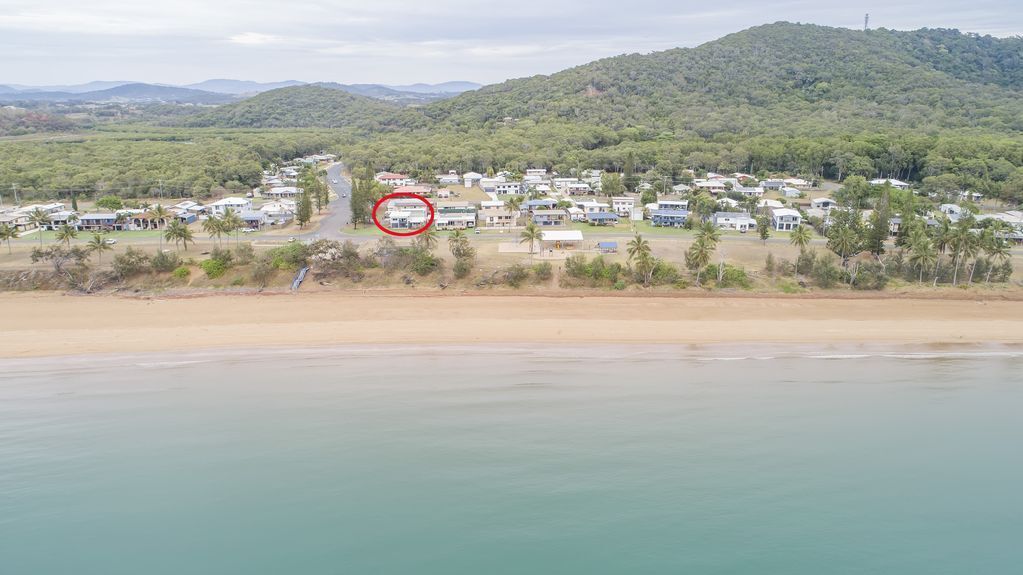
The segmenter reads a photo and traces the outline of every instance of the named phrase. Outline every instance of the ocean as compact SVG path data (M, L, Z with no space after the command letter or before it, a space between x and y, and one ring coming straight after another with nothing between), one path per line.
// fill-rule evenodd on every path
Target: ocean
M1008 348L926 350L589 346L583 347L399 347L395 346L0 361L0 571L3 575L310 574L530 574L541 573L914 574L1019 573L1023 558L1023 354Z

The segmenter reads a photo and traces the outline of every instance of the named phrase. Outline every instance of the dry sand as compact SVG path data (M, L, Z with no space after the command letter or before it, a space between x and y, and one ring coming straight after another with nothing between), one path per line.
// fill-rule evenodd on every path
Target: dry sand
M905 299L819 299L784 297L728 298L484 296L315 293L296 295L221 295L213 297L140 299L116 297L78 297L49 293L2 293L0 297L0 357L8 357L243 348L256 349L382 343L503 343L530 344L643 343L660 344L747 343L873 344L1023 343L1023 303L1016 301Z

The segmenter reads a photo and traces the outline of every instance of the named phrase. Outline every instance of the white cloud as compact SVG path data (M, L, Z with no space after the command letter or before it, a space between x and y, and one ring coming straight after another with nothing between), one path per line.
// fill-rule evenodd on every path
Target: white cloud
M258 45L279 44L284 42L284 39L278 36L253 32L247 32L231 36L227 39L232 43L244 45Z

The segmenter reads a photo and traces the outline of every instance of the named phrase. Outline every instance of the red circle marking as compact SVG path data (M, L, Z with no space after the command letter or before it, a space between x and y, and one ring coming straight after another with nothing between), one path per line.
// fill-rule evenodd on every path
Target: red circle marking
M435 217L435 211L433 205L428 201L422 197L415 194L396 192L384 196L375 203L371 216L374 223L380 230L390 235L401 237L405 237L414 236L424 232L433 224ZM425 225L418 229L408 232L397 232L389 229L381 224L377 217L377 213L382 204L388 200L398 198L409 198L418 200L422 202L426 205L429 212L429 218Z

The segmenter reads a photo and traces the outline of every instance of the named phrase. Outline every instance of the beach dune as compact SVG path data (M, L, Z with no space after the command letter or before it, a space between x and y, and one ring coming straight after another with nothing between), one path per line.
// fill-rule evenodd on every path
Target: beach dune
M314 293L299 295L220 295L213 297L170 298L76 297L50 293L9 293L0 298L0 357L10 357L239 348L279 348L349 344L399 343L448 344L483 343L544 344L627 343L631 344L828 343L877 344L1023 343L1023 304L1014 301L776 298L715 298L484 296Z

